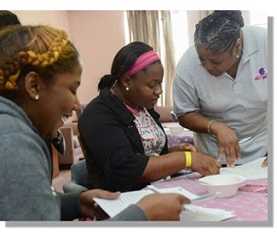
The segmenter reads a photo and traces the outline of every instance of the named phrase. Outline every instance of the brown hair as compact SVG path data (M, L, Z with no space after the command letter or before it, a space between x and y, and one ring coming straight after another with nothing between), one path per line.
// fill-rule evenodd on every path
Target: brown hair
M5 10L0 10L0 30L5 28L6 27L10 25L15 25L19 24L19 25L21 24L18 18L13 12Z
M0 32L0 95L4 95L8 92L14 94L18 87L18 81L32 71L36 72L45 80L49 81L55 77L55 75L59 73L72 72L79 63L79 56L77 51L73 44L69 41L65 32L48 26L10 26Z

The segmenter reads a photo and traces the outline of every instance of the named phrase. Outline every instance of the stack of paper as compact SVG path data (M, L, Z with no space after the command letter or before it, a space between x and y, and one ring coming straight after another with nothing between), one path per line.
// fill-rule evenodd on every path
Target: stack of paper
M257 159L253 161L246 163L240 166L236 166L233 168L229 167L220 169L220 174L236 174L244 177L248 180L265 179L268 177L267 170L268 170L267 167L262 167L262 163L265 158L264 156L263 158Z
M200 196L192 193L188 191L181 187L163 188L158 188L152 185L147 186L148 189L140 190L141 191L136 191L121 193L118 199L114 200L107 200L103 199L95 198L94 199L99 206L111 217L113 217L126 208L131 204L135 204L144 197L150 194L157 193L177 193L185 196L192 201L201 199L203 197L204 199L207 195Z
M224 209L206 208L190 204L187 205L185 205L185 213L184 211L180 219L184 222L193 222L197 221L206 222L218 222L226 220L235 217L235 215L230 211L222 210Z

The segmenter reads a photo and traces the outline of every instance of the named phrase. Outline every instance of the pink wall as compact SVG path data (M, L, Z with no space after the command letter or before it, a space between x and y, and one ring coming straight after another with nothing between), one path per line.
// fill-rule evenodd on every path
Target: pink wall
M22 24L44 24L52 26L63 29L64 30L68 33L69 32L69 28L67 14L68 16L67 11L14 11L14 12L19 18Z
M74 43L79 50L83 65L83 69L82 82L78 94L81 103L87 103L98 94L97 89L97 85L100 78L105 74L111 73L110 71L112 60L115 54L124 44L124 30L123 11L70 11L68 15L71 36Z
M105 74L109 73L112 61L115 54L124 44L124 20L123 11L15 11L19 18L23 24L45 24L63 29L68 33L70 38L78 49L80 53L83 66L82 82L78 94L81 103L87 103L98 94L97 89L97 85L100 78Z

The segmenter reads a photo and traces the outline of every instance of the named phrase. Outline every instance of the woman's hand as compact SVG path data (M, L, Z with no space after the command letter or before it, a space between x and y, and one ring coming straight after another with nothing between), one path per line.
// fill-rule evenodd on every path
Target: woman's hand
M140 200L137 204L144 212L147 218L152 221L167 220L171 221L176 220L180 220L180 214L183 209L183 205L186 204L191 203L189 199L181 195L172 193L165 194L161 194L155 193L156 194L151 194L147 196Z
M234 165L234 164L240 157L240 150L239 141L236 134L234 130L230 128L223 123L219 122L214 122L211 126L211 130L213 134L215 134L217 139L218 145L218 154L219 156L223 154L225 155L227 164L230 166Z
M169 152L184 151L188 151L197 152L197 149L192 144L186 143L182 143L184 144L180 144L176 146L169 148Z
M265 168L266 167L268 167L268 158L265 158L263 161L261 166Z
M199 152L192 152L192 164L191 169L199 173L203 176L217 174L219 173L220 165L213 157L209 156Z
M119 192L111 192L99 189L92 189L94 190L90 190L80 193L80 202L81 216L84 217L88 217L92 219L96 218L97 219L107 219L108 217L106 213L98 206L96 204L93 198L99 198L112 200L118 198L120 194Z

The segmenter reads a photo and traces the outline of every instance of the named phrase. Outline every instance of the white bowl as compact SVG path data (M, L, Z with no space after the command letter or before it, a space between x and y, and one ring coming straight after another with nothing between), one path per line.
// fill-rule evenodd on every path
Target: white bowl
M204 177L199 179L200 184L204 185L207 188L209 193L214 194L219 198L228 197L234 196L237 192L240 186L241 187L245 182L247 180L243 177L238 175L228 174L221 174L217 175L213 175Z

